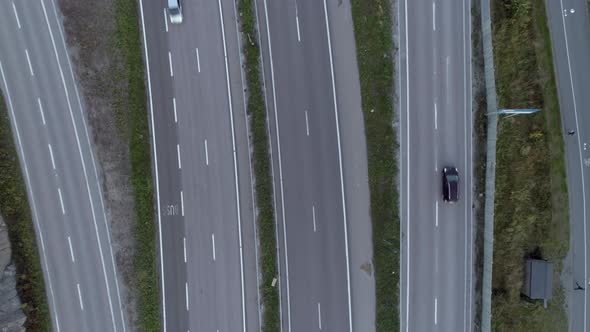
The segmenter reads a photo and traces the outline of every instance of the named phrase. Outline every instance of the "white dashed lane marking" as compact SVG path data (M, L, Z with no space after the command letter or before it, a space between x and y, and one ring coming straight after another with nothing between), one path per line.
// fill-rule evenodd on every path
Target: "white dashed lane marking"
M28 49L25 49L26 58L28 63L29 68L31 76L34 76L34 73L32 65L28 51Z
M13 9L17 24L19 29L21 29L21 26L19 18L16 7L13 1L12 4Z
M84 311L84 307L82 297L80 286L79 282L78 284L77 282L77 289L79 298L79 302L81 310Z
M74 264L75 262L75 258L73 250L73 248L70 236L68 236L67 239L68 239L68 243L71 256L71 259Z

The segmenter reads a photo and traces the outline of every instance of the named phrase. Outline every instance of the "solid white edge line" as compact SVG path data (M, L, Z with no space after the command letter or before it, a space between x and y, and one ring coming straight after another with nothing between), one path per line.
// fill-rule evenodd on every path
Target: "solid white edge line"
M185 282L185 296L186 306L186 310L189 311L189 297L188 286L188 282Z
M57 190L58 188L58 194L61 208L63 216L64 214L65 216L65 209L62 195L61 190L58 186Z
M73 250L73 246L72 245L70 236L67 236L68 243L71 257L72 262L75 263L75 258Z
M79 298L79 303L82 311L84 311L84 307L82 297L80 286L79 282L78 284L77 282L77 290Z
M11 120L14 130L14 134L16 137L17 145L19 149L26 181L27 191L30 201L33 214L33 221L38 231L37 234L39 238L41 246L42 259L45 270L45 277L47 277L46 282L49 288L52 305L49 310L53 312L57 332L60 332L59 320L57 310L51 277L47 260L42 229L39 222L39 218L32 186L31 183L25 154L22 146L22 142L10 94L4 72L2 64L0 61L0 72L5 88L6 97L11 115Z
M199 50L198 48L194 49L196 50L197 66L197 67L199 73L201 72L200 59Z
M204 144L205 151L206 163L207 167L209 165L208 148L207 139L205 139Z
M46 125L46 122L43 109L42 104L40 98L37 98L38 105L42 120L43 125Z
M165 30L166 32L170 31L168 29L168 17L166 8L164 8L164 12L165 26Z
M176 99L177 98L173 97L173 104L174 120L176 124L178 122L177 113Z
M585 249L584 252L584 275L585 279L584 283L588 283L587 256L587 236L586 223L587 219L586 214L586 196L584 174L583 161L580 135L576 135L578 143L578 149L580 160L580 169L583 199L583 205L584 245ZM579 127L577 107L571 67L571 64L569 52L569 46L567 34L567 30L563 13L563 1L560 0L560 4L562 24L564 32L564 36L570 82L572 93L572 97L576 126L576 132L580 133ZM587 331L587 298L588 294L587 287L584 287L584 331Z
M187 263L187 258L186 241L186 237L183 237L183 249L184 263Z
M19 29L21 29L21 26L19 18L16 7L15 6L14 2L12 2L12 5L14 13L17 23Z
M147 45L145 24L143 6L143 0L139 0L141 21L142 25L143 43L146 67L146 73L148 85L149 105L151 125L152 135L152 140L154 167L157 204L159 248L160 260L160 269L162 301L162 324L163 332L167 332L166 298L165 285L164 263L162 240L162 232L161 213L160 200L159 179L157 154L155 125L153 107L152 89L150 75L149 57L148 52Z
M169 50L168 55L169 62L170 76L172 77L174 76L173 71L172 61L171 57L171 53Z
M406 148L407 158L406 163L407 173L406 180L407 182L410 176L410 137L409 133L410 129L409 108L409 59L408 32L408 26L407 21L408 13L406 0L404 0L404 14L405 36L405 47L406 69ZM406 265L407 263L406 276L406 332L409 332L409 303L410 299L409 295L410 283L410 243L411 239L410 232L410 190L409 181L406 184L406 215L407 213L406 221L406 239L407 248L406 252L407 258Z
M284 193L281 155L280 138L280 133L278 123L278 115L276 97L276 92L274 76L274 67L272 57L272 46L269 25L267 5L267 1L263 0L264 4L265 19L267 34L267 39L269 54L273 99L273 103L275 115L275 126L277 141L277 147L279 170L279 180L281 196L281 206L283 230L283 240L285 248L285 269L287 305L287 316L288 332L291 332L291 322L290 299L290 283L289 278L288 255L288 249L286 233L287 233L285 215Z
M216 250L215 241L215 237L214 233L211 234L212 246L212 255L213 261L216 261Z
M348 235L347 220L346 207L344 183L343 177L342 154L338 110L335 83L335 78L333 60L330 29L326 0L323 0L324 8L329 55L331 76L332 90L337 137L339 168L341 187L341 194L343 218L346 262L348 306L349 326L350 332L353 332L352 309L351 291L350 272L350 261L349 254Z
M473 209L470 213L470 248L471 246L470 255L470 276L469 299L469 321L471 322L469 325L469 331L472 331L473 319L472 311L473 295L473 263L474 265L473 256L473 213ZM470 119L469 123L470 137L473 137L473 107L472 84L472 46L468 47L469 71L469 82L468 87L469 91ZM468 28L468 36L467 40L471 41L472 17L471 15L466 15L469 21ZM471 161L473 161L473 139L471 138L469 141ZM471 182L473 185L473 163L469 169ZM473 204L473 190L471 190L471 196L470 203ZM468 0L468 7L471 11L471 0Z
M323 0L328 44L330 64L334 109L336 128L338 147L339 173L340 173L341 191L342 206L344 231L345 249L346 259L347 281L348 308L349 324L349 330L352 332L353 328L351 295L349 251L348 238L347 219L346 208L345 193L343 175L342 154L339 123L339 119L335 84L335 80L333 60L331 40L330 28L327 10L326 0Z
M51 144L48 143L48 148L50 155L51 162L53 170L56 170L56 167L54 157L52 150Z
M226 80L227 95L228 99L232 141L233 158L236 207L237 207L237 219L239 243L240 269L241 294L242 306L242 321L243 331L246 332L246 314L244 278L243 246L242 238L241 219L241 213L239 195L240 194L239 187L237 164L237 153L233 115L232 94L230 84L228 59L225 32L223 13L221 2L221 0L218 0L219 13L220 17L220 22L222 33Z
M176 145L178 164L178 169L182 169L181 158L180 152L180 148L179 144Z
M180 193L181 207L181 216L185 217L184 216L184 205L183 192L181 189Z
M126 326L121 299L116 266L115 265L113 252L111 244L110 232L107 223L106 210L105 212L102 190L99 184L98 187L99 197L102 210L104 227L105 227L107 238L109 251L111 258L111 264L113 271L115 281L115 285L119 306L123 332L126 332ZM84 133L88 144L90 147L90 141L87 127L84 115L82 114L83 110L81 101L76 83L74 86L74 90L79 107L80 112L84 129ZM93 165L94 175L98 183L98 173L92 150L90 154L92 165ZM61 25L58 25L58 29L64 49L67 49ZM71 80L75 80L71 63L69 56L66 59L68 64ZM58 18L57 11L53 0L52 4L54 16L57 22L60 22Z
M107 274L103 251L97 224L94 203L92 199L92 195L88 178L88 173L86 167L86 163L83 155L80 141L74 117L69 94L62 68L60 63L56 45L51 28L45 5L43 0L40 0L54 52L55 58L59 71L67 103L71 121L75 136L81 164L83 171L92 216L99 253L109 305L113 329L117 330L109 284ZM66 54L67 56L67 48L65 48L65 43L62 35L62 40ZM69 64L69 56L66 57ZM92 149L89 141L89 149ZM74 88L76 85L74 80L74 82ZM101 195L99 190L99 192L99 198ZM83 120L84 115L81 115ZM61 35L61 30L59 30Z
M468 275L467 276L468 268L468 262L467 258L468 254L468 245L467 241L468 237L468 212L472 205L470 204L465 204L464 219L464 255L464 285L463 292L464 290L463 313L464 317L463 321L464 327L464 332L466 332L468 324L467 313L467 303L469 299L467 299ZM465 8L465 1L462 1L462 22L463 44L463 55L464 59L463 68L464 69L463 76L463 81L464 123L464 142L468 142L467 137L467 111L468 113L467 104L467 81L466 77L467 73L467 59L465 59L467 48L467 42L465 39L466 30L465 17L466 13ZM464 170L465 174L468 174L468 161L467 148L465 148L464 159ZM466 199L468 197L467 192L468 192L467 181L463 181L465 195ZM447 77L449 77L448 72L447 73Z
M403 114L402 110L403 98L401 92L402 83L401 64L401 50L402 44L400 23L401 21L401 12L400 8L402 1L399 1L398 6L398 10L396 10L396 17L398 24L395 24L393 32L398 34L400 38L399 42L400 46L400 52L397 53L395 58L396 60L394 69L397 74L396 79L398 83L399 91L398 106L400 114L400 125L403 120ZM403 318L405 317L404 310L404 290L403 286L404 281L403 277L404 273L404 240L405 242L404 236L400 236L399 239L400 257L399 264L400 275L399 282L399 288L400 292L398 300L398 307L400 308L398 316L400 323L400 332L404 330L404 322ZM405 212L404 209L402 195L405 177L403 177L404 171L403 158L400 158L399 166L398 179L400 186L400 192L399 207L400 217L399 234L404 234L404 225L403 221ZM400 148L400 156L403 156L403 127L401 124L397 136Z
M31 62L28 51L28 49L25 49L26 57L30 72L31 76L34 76L34 73Z

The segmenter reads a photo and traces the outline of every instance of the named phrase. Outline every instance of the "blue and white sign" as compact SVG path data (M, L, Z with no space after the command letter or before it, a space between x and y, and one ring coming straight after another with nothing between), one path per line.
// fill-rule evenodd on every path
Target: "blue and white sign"
M502 109L497 111L497 114L530 114L535 113L540 111L540 109Z

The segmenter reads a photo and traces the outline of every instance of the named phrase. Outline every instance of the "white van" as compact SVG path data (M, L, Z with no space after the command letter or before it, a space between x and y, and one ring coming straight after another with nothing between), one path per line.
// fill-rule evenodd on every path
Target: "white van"
M177 24L182 23L183 18L182 13L182 11L181 0L168 0L168 10L170 18L171 23Z

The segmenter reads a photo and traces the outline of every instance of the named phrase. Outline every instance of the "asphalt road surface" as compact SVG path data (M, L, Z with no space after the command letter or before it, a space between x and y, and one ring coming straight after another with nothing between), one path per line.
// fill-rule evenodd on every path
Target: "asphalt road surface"
M402 224L401 315L402 331L471 331L472 327L472 166L471 61L471 14L470 1L402 1L399 8L400 48L401 163L401 217ZM448 166L457 167L460 173L459 202L452 204L442 202L442 168Z
M278 229L282 331L374 331L374 281L372 276L360 267L371 266L371 245L365 144L350 6L349 1L272 1L258 0L256 4L262 52L272 151L276 213Z
M33 215L53 327L54 331L126 331L126 324L120 300L120 294L97 171L82 106L64 40L61 18L53 1L49 0L32 1L0 1L0 84L7 104Z
M148 70L148 88L156 172L161 278L164 331L260 331L256 256L251 179L242 76L234 1L183 2L184 21L180 24L171 24L166 9L166 1L141 2L141 13Z
M590 284L588 272L589 255L587 218L587 208L590 204L588 167L590 166L590 115L587 111L590 106L590 95L587 90L590 85L590 24L586 0L559 0L555 1L546 1L550 32L553 45L553 54L561 113L563 132L574 131L573 135L564 136L566 152L567 175L570 210L570 249L565 268L572 273L567 279L565 288L568 299L569 331L587 331L589 327L588 316L588 288ZM584 290L575 290L577 282Z

